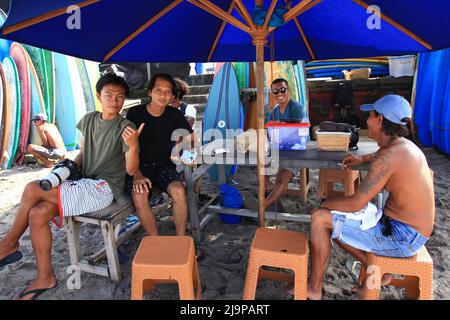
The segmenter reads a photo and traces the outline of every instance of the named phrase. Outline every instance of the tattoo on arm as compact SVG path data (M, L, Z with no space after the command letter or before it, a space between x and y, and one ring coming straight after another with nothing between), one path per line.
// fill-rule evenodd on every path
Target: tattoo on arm
M368 195L373 188L387 175L392 161L393 150L387 149L386 151L374 158L371 164L369 172L367 176L361 184L359 189L363 194Z

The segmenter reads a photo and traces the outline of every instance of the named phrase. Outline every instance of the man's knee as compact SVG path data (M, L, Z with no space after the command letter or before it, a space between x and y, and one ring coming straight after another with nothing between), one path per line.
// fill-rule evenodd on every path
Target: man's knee
M31 228L35 227L39 227L45 225L46 223L47 225L50 220L47 213L47 208L39 203L37 205L30 209L29 214L29 224Z
M277 182L279 183L287 186L294 176L294 175L291 171L287 169L281 168L277 175Z
M30 182L25 186L23 193L26 196L34 196L38 194L41 190L39 185L39 181L37 180Z
M30 144L27 146L27 152L30 153L34 153L35 150L34 145Z
M138 210L144 209L147 207L149 207L148 200L149 193L148 192L138 193L133 191L131 194L132 196L133 202L137 211Z
M186 192L184 186L181 182L172 182L169 186L168 191L174 202L179 201L185 201L186 199Z
M311 213L311 228L317 228L315 227L331 229L332 227L332 215L329 209L319 208L318 209L314 209Z

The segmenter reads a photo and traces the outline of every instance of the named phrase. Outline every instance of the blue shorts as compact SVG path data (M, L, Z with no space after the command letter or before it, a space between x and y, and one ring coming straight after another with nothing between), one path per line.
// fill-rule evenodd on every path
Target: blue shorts
M343 243L355 248L382 256L395 257L410 257L416 254L428 239L409 225L392 219L390 220L391 226L391 235L387 236L383 235L383 228L385 227L380 218L377 225L364 231L360 229L361 221L357 220L347 219L344 215L333 213L332 222L333 229L331 237Z

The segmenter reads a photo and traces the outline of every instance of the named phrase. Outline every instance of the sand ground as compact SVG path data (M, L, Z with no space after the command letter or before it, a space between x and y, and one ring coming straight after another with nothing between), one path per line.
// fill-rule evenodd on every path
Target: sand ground
M202 244L206 257L199 265L202 288L202 299L241 299L243 290L250 245L257 226L255 219L245 218L238 224L224 224L216 215L202 231L203 240ZM145 235L142 229L136 232L133 238L119 248L124 278L121 282L116 283L99 276L83 273L81 279L81 288L77 290L69 290L66 284L70 274L66 273L70 263L65 228L57 229L52 225L54 239L52 253L54 271L60 285L42 295L41 299L69 300L74 299L130 299L131 262L141 238ZM435 172L436 218L434 231L426 246L434 261L434 299L450 299L450 262L449 231L450 195L449 191L450 177L450 161L431 148L423 149L430 166ZM41 178L50 171L35 165L29 165L0 172L0 239L4 236L12 224L23 189L29 181ZM21 249L24 255L22 260L0 270L0 299L11 299L21 291L35 276L35 261L28 230L21 240ZM324 287L326 291L324 299L352 300L358 297L350 291L354 283L353 278L344 266L347 256L343 250L334 245L325 276ZM256 201L257 181L255 168L246 168L240 167L235 180L245 199L246 207L253 207ZM311 170L312 187L308 196L308 203L302 207L295 196L286 196L281 199L281 205L288 212L296 214L309 214L316 204L314 196L317 180L318 170ZM258 285L257 299L289 299L285 292L286 284L262 279ZM81 244L85 254L94 253L99 247L102 241L101 230L95 226L83 226ZM176 285L158 285L155 291L146 294L146 299L178 299L178 291ZM280 221L268 221L269 226L309 233L309 224ZM159 217L158 224L161 235L171 235L175 233L170 213L166 212ZM382 291L382 299L403 299L403 290L386 286ZM205 179L201 192L200 199L203 203L215 188Z

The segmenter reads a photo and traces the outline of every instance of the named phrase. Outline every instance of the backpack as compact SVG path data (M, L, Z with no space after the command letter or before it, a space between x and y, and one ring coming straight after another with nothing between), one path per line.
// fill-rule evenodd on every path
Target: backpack
M351 133L349 145L349 149L352 150L357 150L358 148L357 144L359 141L359 129L355 125L351 125L346 123L340 123L329 121L324 121L319 124L319 128L321 131L332 132L344 132Z

